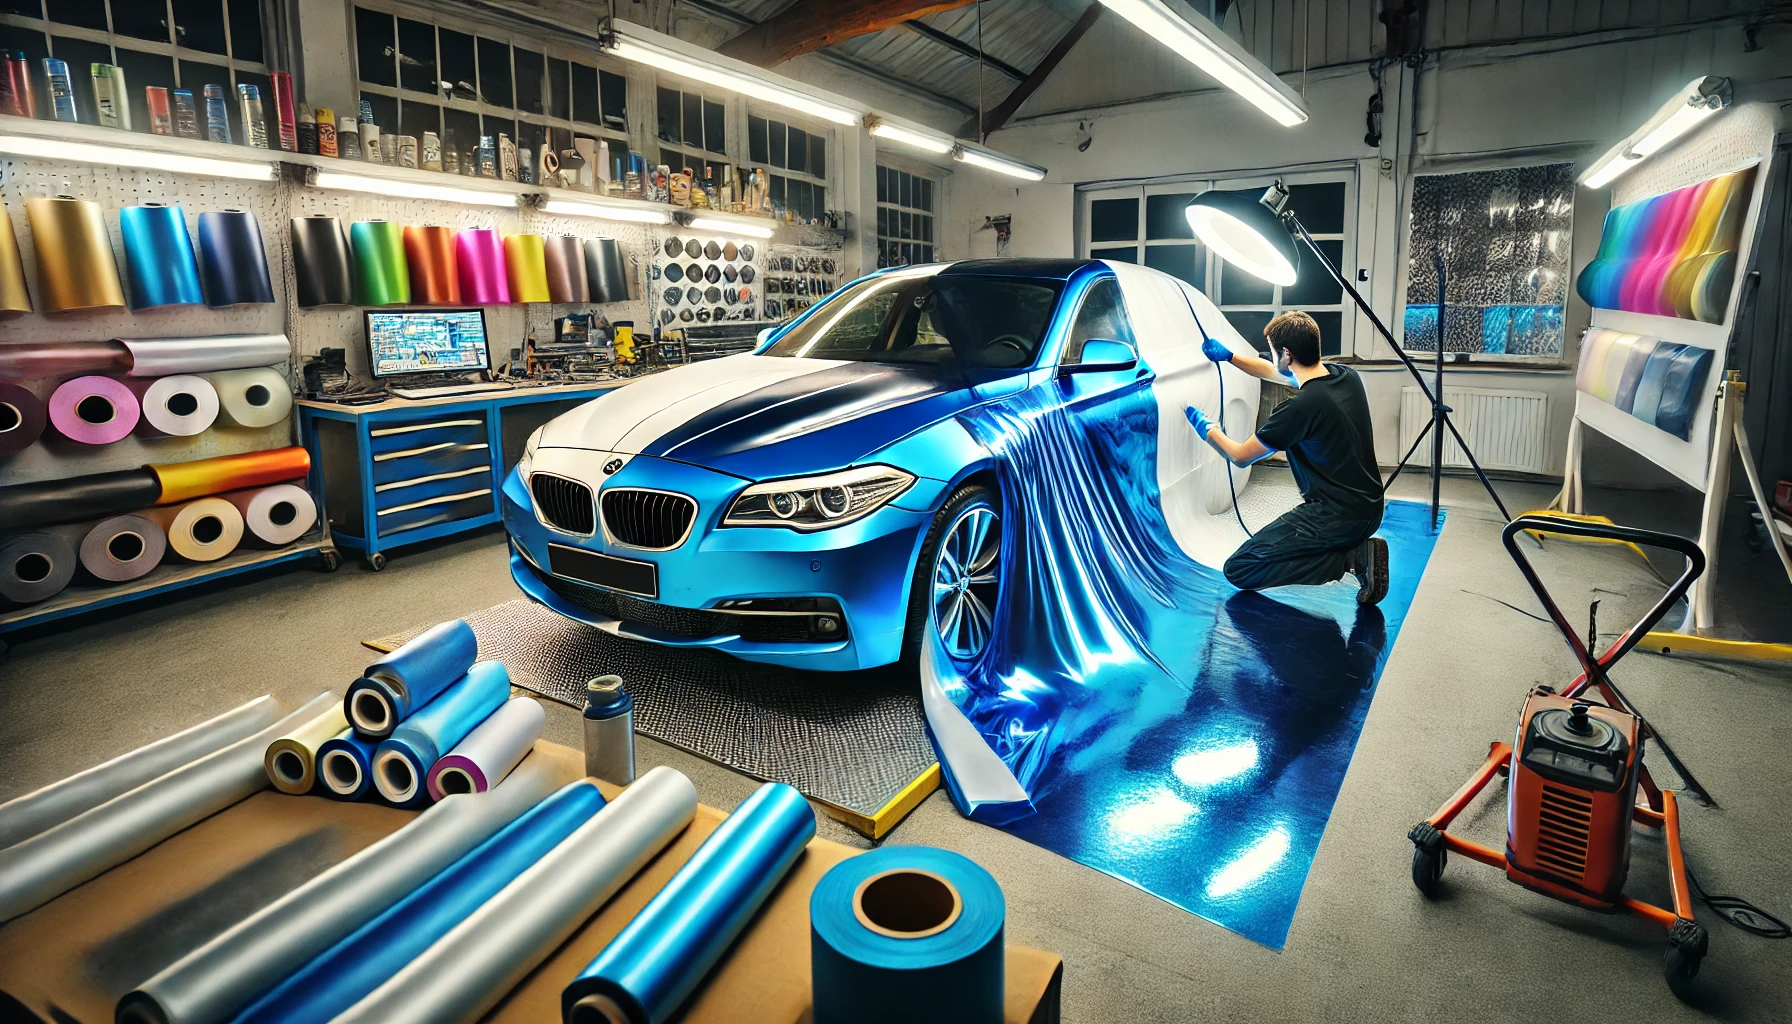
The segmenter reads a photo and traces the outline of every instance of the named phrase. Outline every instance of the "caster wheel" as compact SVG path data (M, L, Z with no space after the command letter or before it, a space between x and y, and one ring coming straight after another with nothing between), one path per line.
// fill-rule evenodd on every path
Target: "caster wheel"
M1434 851L1415 845L1411 867L1412 882L1422 895L1428 898L1434 897L1438 890L1441 877L1447 862L1447 851L1440 846Z
M320 569L324 572L334 572L342 565L342 557L338 551L331 549L327 549L321 552L320 561Z
M1668 986L1675 996L1684 1002L1690 1000L1703 958L1702 954L1693 954L1676 946L1670 946L1664 957L1664 975Z
M386 554L375 552L370 554L366 557L365 564L371 571L378 572L383 570L387 565L388 562Z

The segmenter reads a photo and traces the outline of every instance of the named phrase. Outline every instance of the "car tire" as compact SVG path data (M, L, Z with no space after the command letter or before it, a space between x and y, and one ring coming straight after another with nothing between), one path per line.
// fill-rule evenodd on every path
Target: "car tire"
M906 622L900 666L904 676L917 678L928 631L932 629L931 584L940 548L951 528L973 509L986 509L995 514L999 531L1002 504L999 493L990 486L975 483L964 485L954 491L934 517L923 542L911 578ZM962 671L974 666L993 646L993 636L974 656L967 659L947 654ZM999 615L999 595L995 611ZM999 555L995 564L1000 565Z

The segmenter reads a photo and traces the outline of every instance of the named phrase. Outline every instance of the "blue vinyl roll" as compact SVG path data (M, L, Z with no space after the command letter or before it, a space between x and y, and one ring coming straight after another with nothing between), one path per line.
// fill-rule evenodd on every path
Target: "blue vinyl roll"
M275 302L261 231L254 213L240 210L202 212L198 217L198 235L205 300L209 307L220 307L242 304Z
M566 785L412 893L286 978L234 1019L233 1024L311 1024L333 1019L386 981L601 810L605 802L597 787L586 779Z
M813 1024L891 1024L921 1020L933 1024L999 1024L1004 1018L1004 898L996 881L978 864L952 851L916 846L888 846L842 861L826 873L810 896Z
M788 784L765 783L714 831L670 881L562 992L563 1020L569 1024L602 1024L624 1018L631 1024L659 1024L670 1019L728 948L789 869L815 832L815 817L805 798Z
M133 310L203 302L192 242L188 234L183 210L179 206L148 205L120 208L119 216L126 257L126 266L130 289L130 305Z
M436 761L510 698L510 676L502 662L488 661L473 664L464 677L404 721L376 747L373 756L374 783L381 795L399 807L421 806L431 800L424 780Z
M320 745L316 753L316 773L322 792L333 799L355 801L365 798L372 789L371 763L376 742L359 737L352 727Z
M466 674L477 659L477 641L471 628L464 620L451 620L432 627L367 668L362 678L351 684L345 696L345 713L351 725L364 737L382 739L391 734L398 724Z

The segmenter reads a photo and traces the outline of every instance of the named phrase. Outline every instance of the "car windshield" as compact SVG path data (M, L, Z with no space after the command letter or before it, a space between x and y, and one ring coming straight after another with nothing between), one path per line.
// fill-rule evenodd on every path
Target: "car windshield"
M1012 370L1032 365L1050 320L1061 288L1058 282L993 277L940 275L935 268L872 277L839 292L780 338L764 355L892 363L925 364L956 363L963 366Z

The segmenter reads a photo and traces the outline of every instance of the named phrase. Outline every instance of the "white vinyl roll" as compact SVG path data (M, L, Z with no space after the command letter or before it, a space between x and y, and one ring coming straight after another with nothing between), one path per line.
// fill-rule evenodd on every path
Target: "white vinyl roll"
M288 338L282 334L147 339L119 339L132 356L132 367L127 374L132 377L153 377L267 366L290 361L292 350Z
M317 509L315 501L307 490L295 484L286 483L262 488L230 492L219 496L238 508L243 517L247 536L260 545L274 547L282 546L300 538L317 522Z
M496 710L464 737L453 749L438 760L428 773L428 786L432 797L438 800L455 793L485 791L498 783L529 753L545 726L545 712L540 703L529 697L515 697Z
M143 387L133 386L139 392L142 409L141 422L157 433L173 436L194 436L210 428L220 414L219 394L210 381L198 375L178 374L155 379Z
M143 510L140 514L161 526L166 533L168 546L176 557L189 562L210 562L228 555L240 545L244 530L243 516L236 506L219 497L208 497L178 505L155 507Z
M341 694L326 691L286 717L248 736L115 797L0 852L0 923L20 916L153 847L169 837L270 785L263 762L267 744L341 700Z
M687 826L695 814L697 796L689 779L667 766L650 770L553 849L386 982L336 1018L336 1024L454 1024L476 1021L576 930Z
M271 366L207 374L207 378L217 390L222 418L234 425L252 428L263 428L283 422L291 412L293 400L289 382L284 372Z
M213 1024L229 1020L296 967L306 963L417 888L554 791L552 769L540 758L522 766L491 793L458 795L436 804L395 832L296 888L170 965L120 999L116 1024Z
M0 805L0 848L11 846L271 725L280 718L278 703L271 695L259 697L228 712Z

